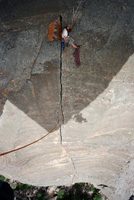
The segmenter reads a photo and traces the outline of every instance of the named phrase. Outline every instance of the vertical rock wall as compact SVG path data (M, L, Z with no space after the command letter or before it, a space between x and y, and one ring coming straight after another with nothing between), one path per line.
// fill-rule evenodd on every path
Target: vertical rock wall
M15 149L39 139L56 126L55 131L41 141L19 151L1 157L0 162L0 173L12 179L16 179L22 182L40 186L72 184L76 182L89 182L100 188L105 195L111 200L126 200L132 195L134 182L133 173L133 156L134 146L133 142L134 132L133 124L134 120L133 108L134 104L134 84L133 80L134 48L134 8L133 1L128 2L96 0L97 1L89 1L80 9L80 15L76 21L70 36L75 39L75 43L82 45L80 49L81 66L78 68L75 64L73 55L74 49L67 46L65 52L61 54L61 45L59 40L52 43L47 43L47 26L52 20L58 16L60 11L48 9L48 13L42 14L42 10L33 17L32 12L28 18L18 19L15 21L1 24L0 43L1 54L0 79L0 88L1 92L0 101L0 109L1 113L0 124L0 153ZM63 14L63 25L67 25L69 10ZM60 124L56 125L60 118ZM61 120L62 111L63 115Z

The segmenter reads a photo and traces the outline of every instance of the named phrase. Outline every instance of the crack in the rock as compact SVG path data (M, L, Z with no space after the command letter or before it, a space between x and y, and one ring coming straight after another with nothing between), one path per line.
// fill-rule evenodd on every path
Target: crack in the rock
M61 42L60 56L60 107L62 118L61 122L62 120L62 124L64 124L64 113L62 112L64 112L63 108L64 110L63 105L63 79L61 78L63 78L62 63L62 44ZM60 142L62 146L62 136L61 123L60 125ZM62 23L62 18L60 15L61 25Z
M75 184L73 183L77 173L74 161L71 156L70 158L71 162L73 166L74 172L72 179L72 183L70 184Z
M74 183L74 180L76 176L75 173L72 178L71 185L75 184Z
M60 104L62 119L62 123L60 126L60 143L63 149L64 149L67 154L67 155L70 160L71 161L74 172L72 179L72 184L73 182L77 172L76 171L75 163L74 162L72 158L68 152L67 151L65 147L63 147L63 143L62 132L62 127L61 127L63 123L64 125L64 106L63 91L63 70L62 55L62 44L61 42L60 57ZM62 23L62 18L60 15L61 25Z
M74 180L76 176L77 173L74 161L72 157L70 155L66 150L65 148L64 148L68 155L72 164L74 172L72 179L71 184L74 184Z
M72 176L71 174L72 177L71 184L75 183L74 182L75 177L77 176L77 172L74 161L70 154L69 153L63 145L61 142L61 147L63 148L66 153L67 157L69 158L70 162L72 165L73 170L74 172Z

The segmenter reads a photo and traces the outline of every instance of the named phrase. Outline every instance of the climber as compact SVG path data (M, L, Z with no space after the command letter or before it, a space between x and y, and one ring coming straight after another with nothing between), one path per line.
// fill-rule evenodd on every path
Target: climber
M81 64L80 59L80 53L79 55L80 51L79 53L81 45L76 45L74 44L74 40L73 39L69 37L69 33L71 32L71 29L69 25L63 29L62 34L62 50L64 53L65 43L68 45L70 44L71 45L74 47L75 51L73 54L75 59L76 65L78 68Z
M70 25L69 25L63 29L62 34L62 42L64 43L65 41L66 44L70 44L71 45L75 48L79 48L74 44L74 40L70 37L69 38L69 34L71 30Z

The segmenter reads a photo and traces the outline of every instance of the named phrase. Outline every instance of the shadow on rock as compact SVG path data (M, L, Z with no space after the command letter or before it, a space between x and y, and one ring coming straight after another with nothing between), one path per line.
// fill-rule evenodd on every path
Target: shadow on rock
M47 130L50 131L55 125L59 119L63 108L64 110L64 118L63 116L64 123L67 123L71 118L73 114L80 124L84 119L80 119L79 115L77 114L94 100L105 90L112 79L120 70L125 63L133 52L133 47L131 39L127 34L123 34L118 36L113 39L111 39L109 32L104 33L102 34L91 31L81 35L80 42L82 39L83 45L80 50L81 56L81 62L82 64L78 69L75 65L74 60L72 56L72 49L68 47L68 64L67 75L68 77L67 86L65 86L66 80L65 82L66 69L65 54L63 54L62 65L62 76L61 78L60 64L60 60L48 62L44 63L42 72L35 73L32 75L30 80L25 83L21 90L15 93L11 93L9 96L9 100L34 120ZM66 101L66 105L64 109L63 107L64 103L65 87L67 88Z

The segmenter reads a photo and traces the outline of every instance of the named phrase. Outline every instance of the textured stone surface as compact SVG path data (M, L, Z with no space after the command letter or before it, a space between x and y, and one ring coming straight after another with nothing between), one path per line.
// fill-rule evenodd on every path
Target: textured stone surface
M79 115L86 121L78 122L74 116L66 125L61 126L62 136L62 142L60 139L60 134L58 130L54 132L44 140L32 146L1 158L1 173L10 178L16 178L21 181L27 183L31 183L35 185L55 185L70 184L75 182L84 181L90 182L101 188L100 184L104 184L109 187L102 189L103 193L108 196L109 199L126 199L132 194L134 181L132 174L133 174L133 155L134 147L133 143L134 131L134 115L133 111L134 107L134 98L133 91L134 81L133 72L134 54L127 62L122 69L112 81L104 92L100 95L92 103L82 110ZM5 141L0 148L2 152L7 150L7 146L13 149L19 147L40 137L46 133L46 130L45 130L16 107L7 100L5 107L4 112L1 118L1 127L0 125L1 141ZM8 136L8 140L4 140L6 134ZM51 173L51 177L47 175Z
M41 186L70 184L83 181L92 183L101 190L107 196L109 200L128 200L134 191L133 161L134 143L133 145L134 132L134 71L133 67L134 63L134 6L132 1L129 2L96 0L97 1L89 1L81 11L80 19L74 25L71 35L77 44L81 44L80 52L81 60L81 66L77 68L74 62L73 53L74 49L70 47L61 55L61 49L59 40L49 44L46 39L47 32L46 27L53 18L58 15L59 11L53 9L52 16L49 9L47 14L37 13L42 15L34 17L23 18L14 22L4 23L1 26L1 35L0 50L1 56L0 76L1 100L0 109L1 113L0 124L0 151L1 153L24 145L38 139L44 135L55 126L63 110L63 117L61 121L54 132L39 142L22 150L1 157L0 162L0 173L12 179L16 179L22 182ZM63 24L67 23L67 18L69 10L63 16ZM108 186L103 189L103 184Z
M133 193L133 169L131 172L131 167L133 164L133 155L134 147L133 143L134 131L134 115L133 111L134 105L134 97L133 93L134 89L134 83L133 68L134 56L132 56L127 62L122 69L112 81L109 85L107 89L94 101L88 106L81 111L80 114L84 120L81 124L76 120L75 115L66 125L62 127L62 131L63 145L69 152L74 161L76 168L77 174L76 179L80 181L84 177L85 181L89 178L91 183L95 179L96 186L105 183L108 187L103 190L104 194L110 199L127 199L129 195ZM102 177L99 180L98 177ZM118 183L122 180L120 184ZM96 175L93 173L97 173Z
M28 0L30 1L25 0L21 1L11 0L7 0L5 1L1 1L0 4L0 18L2 22L7 22L20 19L27 18L33 16L37 16L41 14L52 12L62 12L66 9L67 9L75 3L78 1L76 0L67 1L65 0L57 0L59 1L51 0L38 0L38 2L35 0Z

